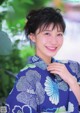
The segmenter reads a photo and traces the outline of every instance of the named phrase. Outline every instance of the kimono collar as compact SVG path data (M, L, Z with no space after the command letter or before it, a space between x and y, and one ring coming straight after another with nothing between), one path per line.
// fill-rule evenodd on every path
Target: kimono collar
M48 65L39 57L37 55L29 57L28 62L30 64L35 64L35 65L43 70L46 70ZM51 62L54 62L54 58L52 58Z
M29 57L28 62L30 64L35 64L35 65L43 70L46 70L48 65L38 56L37 55ZM54 62L58 62L64 64L68 63L68 60L57 60L52 57L51 62L51 63Z

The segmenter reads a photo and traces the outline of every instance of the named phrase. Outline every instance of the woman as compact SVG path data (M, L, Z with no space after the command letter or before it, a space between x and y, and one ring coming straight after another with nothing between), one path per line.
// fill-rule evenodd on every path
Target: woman
M63 36L65 29L65 24L62 15L61 15L59 10L51 8L47 7L49 8L44 8L32 11L31 11L27 17L27 22L25 26L25 30L26 36L30 41L34 43L35 47L35 56L30 57L29 60L28 66L21 70L19 74L17 75L17 79L12 91L11 92L8 97L6 103L7 108L9 113L35 113L46 113L44 112L51 113L67 113L65 112L79 113L79 109L78 109L80 102L80 90L79 86L80 78L80 66L77 62L71 61L70 60L65 62L57 60L53 58L57 53L61 47L63 43Z

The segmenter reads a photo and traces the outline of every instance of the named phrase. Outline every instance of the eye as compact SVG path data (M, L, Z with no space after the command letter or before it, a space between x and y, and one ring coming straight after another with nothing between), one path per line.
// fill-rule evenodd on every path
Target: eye
M64 36L62 35L64 34L60 33L58 34L57 35L57 36L62 37Z
M50 33L46 32L46 33L43 34L46 35L50 36Z

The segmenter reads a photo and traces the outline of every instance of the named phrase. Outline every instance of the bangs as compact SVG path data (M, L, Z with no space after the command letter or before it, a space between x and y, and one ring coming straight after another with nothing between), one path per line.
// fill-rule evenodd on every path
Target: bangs
M47 23L43 24L43 22L39 27L39 33L48 29L51 24L52 24L52 26L51 30L52 30L56 27L57 27L57 31L59 31L64 32L64 31L63 27L61 23Z

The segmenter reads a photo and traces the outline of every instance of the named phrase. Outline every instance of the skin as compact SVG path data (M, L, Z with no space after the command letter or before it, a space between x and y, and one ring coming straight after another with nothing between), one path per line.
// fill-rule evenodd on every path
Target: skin
M51 63L51 57L54 57L57 53L63 44L63 33L60 28L59 26L54 27L54 29L51 28L53 28L53 24L50 24L49 26L42 31L42 29L40 32L40 29L36 29L38 30L34 33L36 34L30 33L29 38L30 36L30 38L35 44L36 45L35 50L36 55L43 59L48 65L47 70L54 75L54 74L58 74L70 87L73 92L79 103L80 105L80 88L77 82L76 78L74 78L72 74L69 72L64 64L58 63L54 62L56 63Z
M53 24L52 24L46 28L42 31L39 30L41 29L37 29L36 33L34 34L31 33L29 37L30 37L30 39L34 42L36 46L35 51L36 55L37 55L41 58L48 64L51 62L51 57L55 56L58 51L61 47L63 43L63 33L58 26L58 29L56 26L53 30L52 27L53 29Z

